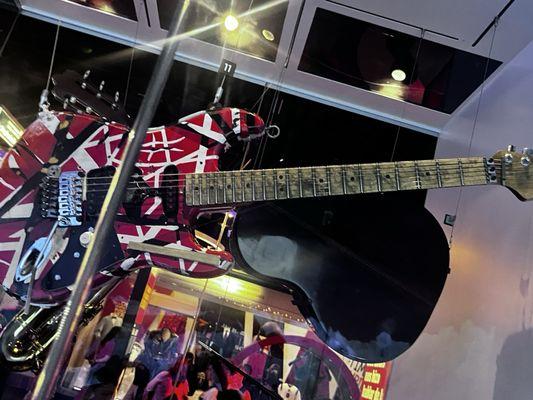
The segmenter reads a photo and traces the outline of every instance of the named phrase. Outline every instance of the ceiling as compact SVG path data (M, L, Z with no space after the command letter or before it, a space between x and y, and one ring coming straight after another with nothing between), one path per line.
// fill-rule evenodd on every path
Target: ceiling
M393 32L458 50L479 56L477 63L488 58L504 63L513 58L533 37L533 25L530 18L533 13L533 2L529 0L339 0L333 1L319 0L258 0L247 12L260 17L283 7L284 19L277 18L282 26L279 37L275 37L276 52L268 60L254 54L252 49L237 51L230 45L224 46L207 37L209 29L204 29L199 36L182 38L176 59L212 70L217 70L223 58L237 63L236 76L261 85L269 85L289 93L405 127L437 136L453 114L439 111L392 96L341 82L300 70L299 65L318 9L345 16L376 26L387 28L387 32ZM71 0L20 0L24 14L48 20L61 21L62 25L154 52L159 49L166 32L160 25L168 15L160 15L163 6L179 0ZM107 2L111 4L129 3L135 10L129 13L121 9L122 16L88 7L82 3L101 4ZM211 0L191 1L208 9L220 4ZM452 81L457 86L468 84L465 79ZM472 93L467 91L461 98L461 103ZM495 27L490 25L499 14L499 19ZM483 75L472 91L483 81Z

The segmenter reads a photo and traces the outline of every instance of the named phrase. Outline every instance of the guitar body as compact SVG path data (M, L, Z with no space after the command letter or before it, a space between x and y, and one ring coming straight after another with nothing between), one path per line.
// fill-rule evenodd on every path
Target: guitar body
M380 194L341 198L329 198L265 204L240 211L235 223L231 249L239 264L252 274L271 283L288 289L292 294L298 307L318 336L333 349L350 358L366 362L380 362L393 359L410 347L421 333L430 317L441 293L448 273L449 252L446 238L435 218L424 207L411 205L406 197L396 194Z
M18 144L7 153L0 165L0 276L12 271L4 280L4 285L9 294L24 299L27 293L33 266L36 272L31 299L32 304L46 307L62 303L68 298L87 244L97 220L99 211L111 179L119 162L129 130L126 126L114 123L106 123L94 116L64 112L45 112L27 129ZM225 274L233 264L233 257L221 248L214 249L202 246L194 237L194 226L201 209L185 205L183 193L184 181L181 174L218 171L219 157L232 140L247 140L263 134L264 124L258 116L236 108L221 108L206 112L200 112L184 118L174 125L150 129L140 154L135 175L125 197L97 275L94 280L94 289L101 287L114 276L127 273L144 266L156 266L192 277L213 277ZM147 252L127 250L132 242L213 255L219 260L216 265ZM79 200L80 217L70 226L53 226L62 215L50 217L48 208L60 201L63 194ZM64 187L52 173L54 169L62 173L71 173ZM228 211L225 207L202 208L201 213L218 213ZM86 185L78 185L79 177L86 177Z

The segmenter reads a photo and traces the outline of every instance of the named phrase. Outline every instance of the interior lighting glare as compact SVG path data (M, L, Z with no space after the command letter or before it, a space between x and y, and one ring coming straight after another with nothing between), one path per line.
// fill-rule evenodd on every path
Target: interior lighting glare
M0 106L0 138L10 147L14 146L23 134L23 128L18 122L8 111L4 106Z
M406 77L406 73L403 70L399 69L394 69L391 73L392 78L397 81L401 82L405 80L407 76Z
M263 37L267 40L270 41L274 41L275 37L273 33L270 31L266 29L263 29L262 32Z
M232 16L233 15L229 15L225 17L224 23L224 27L229 31L234 31L238 28L239 24L239 22L236 17Z

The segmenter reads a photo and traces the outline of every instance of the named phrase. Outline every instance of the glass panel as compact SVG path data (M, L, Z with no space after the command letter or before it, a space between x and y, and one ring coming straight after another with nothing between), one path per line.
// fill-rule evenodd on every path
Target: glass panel
M486 58L432 42L415 37L323 9L317 8L299 65L299 70L386 96L402 100L447 113L452 112L482 83L486 66ZM502 63L496 60L490 60L485 79Z
M87 7L96 9L102 12L108 13L116 15L127 18L132 20L137 21L137 17L133 0L63 0L70 2L78 4Z
M221 1L209 0L199 2L191 2L188 13L184 22L184 30L197 39L213 44L226 47L270 61L275 60L289 1L253 0L225 0ZM180 3L178 0L157 0L161 27L164 29L168 29L172 12Z

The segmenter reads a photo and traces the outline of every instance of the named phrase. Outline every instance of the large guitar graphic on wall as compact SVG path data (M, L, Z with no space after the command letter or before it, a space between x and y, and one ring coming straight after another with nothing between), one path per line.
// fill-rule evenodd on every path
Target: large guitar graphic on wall
M93 283L93 293L104 296L116 282L136 269L153 266L191 277L208 278L226 274L234 265L234 256L217 243L200 242L194 225L200 215L232 212L250 204L338 196L349 196L373 193L480 185L505 185L524 201L533 197L529 150L519 154L511 149L496 152L493 156L433 160L254 170L218 171L219 155L239 141L253 140L265 133L265 124L259 116L237 108L214 108L181 119L178 123L149 130L115 224L115 230ZM4 281L5 291L24 302L31 287L31 316L18 315L4 331L0 342L5 361L15 369L38 368L54 334L54 326L69 295L84 251L91 238L101 205L120 157L128 126L83 113L46 111L27 128L22 138L5 156L0 167L0 264L9 274ZM278 250L284 254L297 254L304 264L266 261L264 241L251 235L244 247L240 244L239 258L243 259L249 272L280 285L292 293L298 306L319 337L333 349L350 358L366 362L381 362L395 358L412 345L425 326L441 293L448 272L447 259L437 265L413 264L407 274L391 266L377 266L352 256L350 265L332 261L326 265L316 265L316 252L344 252L325 242L307 252L305 245L311 243L309 237L292 240L296 248L287 247L285 240ZM351 291L352 298L363 295L371 289L376 298L388 307L362 319L363 311L356 308L341 292ZM430 239L446 244L442 231ZM320 282L330 285L329 294L325 294ZM400 304L410 304L410 309L400 309ZM416 255L420 248L405 250Z

